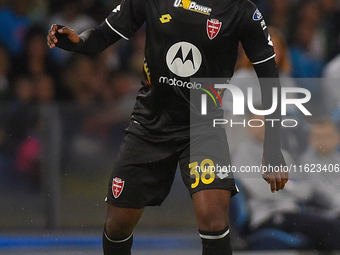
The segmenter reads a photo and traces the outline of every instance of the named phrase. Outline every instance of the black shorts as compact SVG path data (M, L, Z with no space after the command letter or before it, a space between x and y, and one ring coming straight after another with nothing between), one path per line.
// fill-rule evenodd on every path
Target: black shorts
M182 178L191 195L201 190L214 189L219 189L230 190L233 196L238 192L231 172L226 171L228 166L230 166L230 157L228 145L226 138L225 130L221 128L216 130L209 135L203 135L193 136L189 138L149 139L130 133L126 134L120 153L116 162L109 182L108 195L106 201L115 206L129 208L142 208L146 206L160 205L168 195L173 182L178 163L179 163Z

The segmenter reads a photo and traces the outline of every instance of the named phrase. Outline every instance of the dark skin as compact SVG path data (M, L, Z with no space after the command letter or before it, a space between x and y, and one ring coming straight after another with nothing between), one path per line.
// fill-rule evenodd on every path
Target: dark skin
M58 29L58 27L56 24L52 25L48 33L47 38L47 44L51 49L55 47L56 47L56 43L58 42L56 35L57 32L61 34L66 34L71 42L76 43L78 43L80 40L79 36L75 33L72 29L65 27ZM273 193L276 191L282 190L287 182L288 182L288 172L287 172L282 169L281 172L273 173L263 173L262 177L270 186L270 188ZM265 159L262 160L263 165L265 165Z
M192 196L194 207L199 229L203 231L220 231L226 228L229 224L229 205L231 194L231 192L227 190L212 189L210 190L204 190L193 194ZM130 235L142 215L144 208L137 209L117 207L109 204L107 206L106 224L105 224L107 233L110 238L116 240L120 240L124 239ZM79 43L80 39L78 35L73 30L66 27L59 29L57 25L53 24L50 29L47 36L47 44L51 49L55 47L58 42L56 35L58 33L67 35L70 41L74 43ZM273 193L283 189L288 180L288 172L280 171L281 172L267 173L263 173L263 178L270 186L270 188Z
M270 185L270 189L272 193L275 193L276 191L283 190L285 186L288 181L289 177L289 172L288 174L287 168L283 168L285 169L281 169L281 171L269 173L265 172L263 172L262 176L265 181ZM262 160L262 165L265 165L265 159Z
M213 189L211 190L204 190L193 194L192 198L193 200L195 213L198 224L198 228L203 231L219 231L224 229L229 225L228 216L230 197L231 192L227 190L221 190ZM136 209L117 207L109 204L107 205L106 224L106 230L108 235L111 239L118 240L124 239L130 235L142 215L144 208ZM202 206L203 203L206 206Z
M69 40L74 43L79 43L80 39L79 37L72 29L65 27L58 29L58 27L55 23L54 25L52 25L48 33L47 38L47 44L49 47L51 49L56 47L56 43L58 42L56 35L57 32L61 34L65 34L67 35Z
M231 194L231 192L227 190L221 190L213 189L211 190L205 190L194 193L192 197L194 205L195 213L198 224L198 228L203 231L219 231L226 228L229 224L229 205ZM145 208L138 209L122 208L108 204L107 208L106 223L106 229L109 237L116 240L121 240L127 237L132 233L134 228L137 224ZM272 173L264 175L264 178L270 186L272 192L278 191L283 189L288 180L288 174L283 172L279 172L277 173ZM203 203L206 206L202 206Z

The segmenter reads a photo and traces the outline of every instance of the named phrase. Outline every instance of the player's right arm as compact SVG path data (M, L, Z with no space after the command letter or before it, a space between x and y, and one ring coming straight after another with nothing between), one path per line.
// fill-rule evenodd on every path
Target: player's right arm
M51 26L47 36L47 43L50 48L58 47L68 51L71 51L86 54L95 54L99 53L122 38L127 40L141 27L145 20L146 15L145 12L145 8L147 0L123 0L110 14L100 26L89 29L78 35L70 28L55 24Z
M47 45L48 45L50 49L54 48L59 41L57 37L57 35L58 33L62 35L62 34L66 35L66 38L69 44L74 44L73 46L79 43L80 39L78 35L73 30L66 27L59 26L55 24L53 24L48 32L47 39Z
M47 45L51 48L58 47L65 50L70 51L86 54L95 54L99 53L120 39L121 39L121 36L111 30L104 24L103 24L96 28L89 29L85 31L79 35L69 28L64 26L53 24L50 29L47 36Z

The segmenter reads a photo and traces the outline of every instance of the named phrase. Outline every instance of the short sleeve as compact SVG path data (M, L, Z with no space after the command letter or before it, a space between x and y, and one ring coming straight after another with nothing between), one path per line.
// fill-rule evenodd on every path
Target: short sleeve
M275 54L272 40L268 31L266 23L261 13L257 7L252 3L247 0L243 6L244 14L241 21L242 26L240 30L240 40L248 58L249 58L253 65L263 63L275 57Z
M111 29L118 34L123 38L127 40L142 26L145 20L145 10L146 0L124 0L116 7L115 7L108 17L105 20L105 22L109 27Z

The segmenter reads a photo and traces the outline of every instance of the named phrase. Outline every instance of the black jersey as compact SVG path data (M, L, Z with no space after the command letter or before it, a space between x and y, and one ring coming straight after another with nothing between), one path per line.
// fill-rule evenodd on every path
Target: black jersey
M190 111L198 111L193 114L200 115L199 109L190 107L190 91L198 88L192 78L199 77L225 78L225 82L232 76L236 62L239 42L241 42L250 61L254 64L259 64L275 57L273 45L267 30L266 24L260 12L252 2L244 0L123 0L112 12L105 21L112 30L127 40L146 22L146 44L143 70L144 74L143 85L139 92L132 116L133 125L128 128L130 132L138 132L143 128L143 133L176 134L181 136L190 129ZM214 116L223 119L223 111L219 106Z

